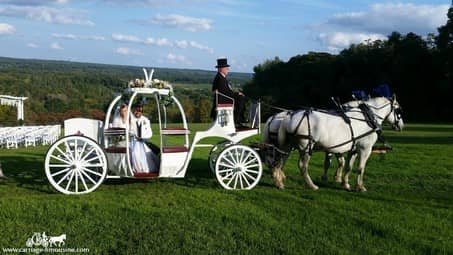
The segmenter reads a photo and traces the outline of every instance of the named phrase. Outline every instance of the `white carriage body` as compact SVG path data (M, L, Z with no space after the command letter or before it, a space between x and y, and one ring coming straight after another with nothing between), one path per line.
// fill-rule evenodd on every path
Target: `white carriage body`
M72 118L64 121L64 136L75 135L82 135L88 137L92 139L98 143L101 143L103 135L103 122L99 120L90 119L84 118Z
M127 88L123 94L113 98L107 111L104 123L98 120L79 118L65 120L65 137L53 144L46 156L46 175L53 186L62 193L69 194L82 194L92 192L106 178L119 178L123 177L134 178L181 178L185 176L191 157L196 147L217 147L211 144L198 144L203 138L214 137L222 138L227 141L222 146L226 149L217 154L209 157L211 169L216 171L216 177L223 187L227 189L236 189L236 185L242 189L251 189L258 183L262 172L262 165L258 154L249 147L237 144L244 139L260 133L260 106L259 102L253 110L251 128L237 130L233 119L234 99L231 99L233 104L217 104L216 111L216 118L207 130L196 132L191 143L189 137L190 132L183 107L169 88L162 88L142 87L138 88ZM132 166L130 143L134 138L129 126L132 109L132 103L139 96L148 96L154 97L157 107L160 144L160 165L157 173L137 173ZM170 99L178 108L182 118L182 122L179 127L167 127L166 105L159 102L164 98ZM126 128L116 128L112 127L110 120L120 102L128 102ZM183 146L167 146L164 142L164 136L183 136ZM77 186L79 178L83 183L84 189L83 193ZM75 177L75 192L71 190L71 179ZM152 73L148 75L145 70L147 81L151 79ZM226 169L221 165L230 164L234 165ZM64 174L63 178L53 178ZM90 138L95 141L90 141L83 137ZM91 148L90 152L83 152Z

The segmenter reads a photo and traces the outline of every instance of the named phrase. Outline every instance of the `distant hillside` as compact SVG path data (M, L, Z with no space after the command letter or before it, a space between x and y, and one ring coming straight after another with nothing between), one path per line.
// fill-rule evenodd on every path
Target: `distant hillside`
M39 123L60 122L67 118L77 116L96 118L102 118L107 106L114 94L123 90L129 80L144 77L142 67L98 64L62 61L19 59L0 57L0 94L29 97L25 104L25 123ZM155 68L154 78L170 81L175 84L175 93L181 101L187 101L187 105L184 105L191 121L206 121L208 117L206 108L210 107L210 94L209 85L215 75L214 71L183 69ZM0 126L15 124L16 120L15 108L0 106ZM242 85L252 79L252 73L233 73L229 77L233 84Z

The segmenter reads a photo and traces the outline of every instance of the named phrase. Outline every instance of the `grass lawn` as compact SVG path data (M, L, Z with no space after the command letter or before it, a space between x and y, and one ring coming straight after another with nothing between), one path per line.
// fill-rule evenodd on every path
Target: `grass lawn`
M274 188L267 168L259 185L251 191L227 191L222 189L209 169L207 161L209 149L197 149L191 162L186 179L161 179L149 181L119 180L109 180L93 193L81 196L69 196L58 193L49 184L45 176L43 164L46 147L11 150L0 149L0 161L9 179L0 181L0 248L13 247L25 247L25 242L35 232L44 232L51 237L65 233L67 237L65 247L90 248L90 254L445 254L453 254L453 126L412 124L401 133L385 130L386 137L395 149L383 158L377 155L372 156L367 166L364 179L368 193L347 192L330 179L326 184L321 181L323 153L315 154L310 165L311 176L320 187L319 191L312 191L305 188L303 178L299 175L296 164L296 152L292 155L286 167L287 180L285 191ZM355 174L351 174L351 184L355 184ZM195 129L204 129L204 125L195 125ZM334 173L333 165L330 176Z

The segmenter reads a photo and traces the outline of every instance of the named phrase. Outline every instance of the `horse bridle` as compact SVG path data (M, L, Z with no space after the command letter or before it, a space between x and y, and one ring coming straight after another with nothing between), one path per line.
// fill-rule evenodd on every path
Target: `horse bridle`
M394 118L394 122L392 123L391 124L394 129L398 129L399 128L397 125L402 118L402 111L401 107L395 108L393 100L387 98L386 99L390 102L379 107L372 106L365 103L368 107L378 110L383 108L389 105L391 106L390 112L384 117L382 117L377 114L373 112L373 115L379 119L383 121L385 121L393 112Z

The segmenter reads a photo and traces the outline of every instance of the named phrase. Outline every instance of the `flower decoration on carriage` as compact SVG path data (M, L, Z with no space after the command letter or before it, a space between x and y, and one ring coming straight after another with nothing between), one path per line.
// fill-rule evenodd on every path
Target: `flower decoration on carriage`
M138 78L134 80L130 80L128 83L128 87L131 88L142 88L146 86L146 83L144 79L138 79Z

